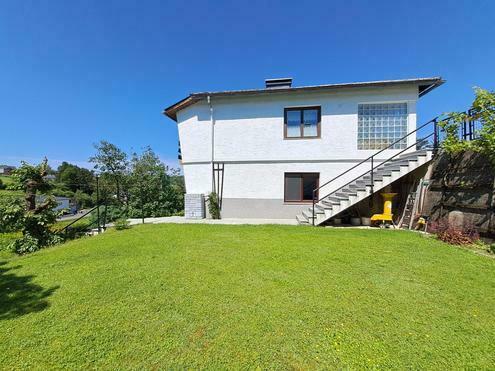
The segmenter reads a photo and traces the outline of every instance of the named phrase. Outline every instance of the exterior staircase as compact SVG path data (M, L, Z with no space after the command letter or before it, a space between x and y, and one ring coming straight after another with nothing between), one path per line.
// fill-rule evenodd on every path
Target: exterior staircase
M369 171L359 178L352 182L334 191L328 196L321 199L314 204L314 214L312 206L305 210L300 214L296 216L298 223L305 225L319 225L326 222L361 201L373 194L378 192L395 181L405 176L420 167L430 162L433 155L433 151L429 149L405 153L392 159L377 167L373 171L373 178Z

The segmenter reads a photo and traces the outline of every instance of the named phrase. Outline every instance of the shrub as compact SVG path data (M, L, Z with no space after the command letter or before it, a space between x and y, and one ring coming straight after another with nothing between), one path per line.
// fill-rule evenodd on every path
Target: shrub
M435 233L440 240L447 243L455 245L467 245L472 244L479 240L479 234L476 228L473 224L466 223L461 226L454 226L449 223L447 219L442 219L430 223L428 227L428 232Z
M123 218L122 218L115 220L114 225L116 230L121 230L128 229L130 228L130 224L128 220Z
M0 233L14 232L22 229L22 223L24 212L24 203L21 199L14 197L7 197L3 198L0 198Z
M6 187L6 186L3 182L1 178L0 181L0 190L4 190Z
M221 219L219 202L217 194L213 192L208 195L208 209L212 219Z

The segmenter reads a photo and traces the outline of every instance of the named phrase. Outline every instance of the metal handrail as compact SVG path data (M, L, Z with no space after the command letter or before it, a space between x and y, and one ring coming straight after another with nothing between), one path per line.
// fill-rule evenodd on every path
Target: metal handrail
M101 206L101 204L99 204L88 211L79 217L74 220L63 228L61 231L61 232L66 234L68 230L68 228L74 224L78 221L82 219L95 210Z
M374 179L373 171L384 164L416 145L420 142L434 135L433 149L437 149L439 142L438 123L439 115L433 119L423 124L399 139L393 142L386 147L377 152L348 169L344 172L335 177L314 189L312 196L312 224L315 225L315 206L319 201L332 195L356 180L362 177L369 172L371 179L371 193L373 193ZM374 161L376 156L381 153L407 138L421 129L433 123L434 124L434 128L433 132L417 141L413 144L404 149L385 160L378 165L374 166ZM344 185L339 187L323 197L316 197L318 191L322 188L338 179L364 163L370 161L371 159L371 169L366 171ZM441 121L450 120L449 116Z

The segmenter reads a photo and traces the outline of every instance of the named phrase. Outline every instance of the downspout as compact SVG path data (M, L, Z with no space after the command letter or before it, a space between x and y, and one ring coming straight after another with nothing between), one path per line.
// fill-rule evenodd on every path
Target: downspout
M214 171L214 146L215 142L214 137L214 125L213 110L213 106L212 104L210 95L208 95L207 98L207 102L209 106L210 112L211 133L211 164L212 184L212 192L216 192L215 186Z

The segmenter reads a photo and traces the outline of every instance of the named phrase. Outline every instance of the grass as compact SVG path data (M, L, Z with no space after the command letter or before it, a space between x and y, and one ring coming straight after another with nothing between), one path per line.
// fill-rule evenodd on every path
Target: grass
M0 251L4 251L8 249L8 245L16 239L20 237L22 233L18 232L14 232L10 233L0 233Z
M1 180L3 184L8 185L13 183L14 182L12 177L10 176L1 175L0 177L0 181Z
M138 226L126 231L109 231L100 236L84 238L27 256L8 258L0 267L0 363L3 368L102 368L106 369L129 368L278 368L412 368L417 369L492 368L495 363L493 344L495 340L495 260L477 255L410 232L379 230L335 230L319 228L280 226L163 225Z

